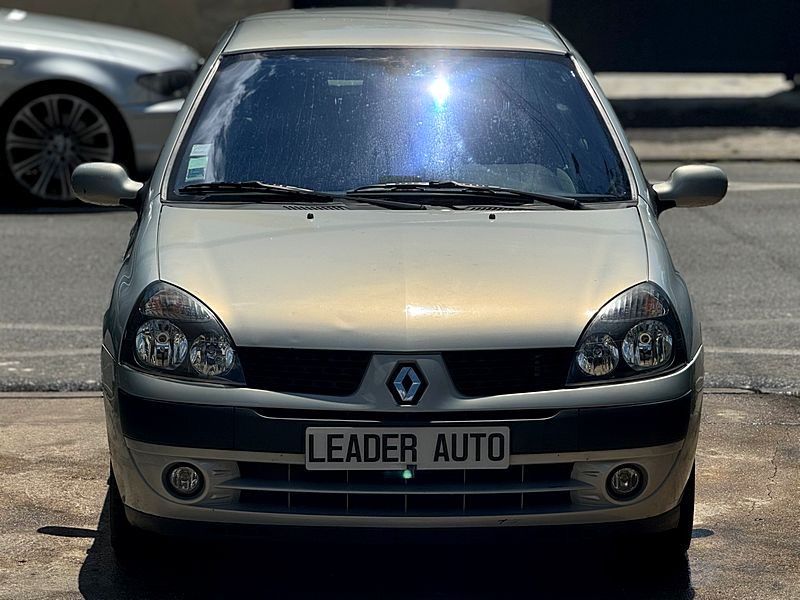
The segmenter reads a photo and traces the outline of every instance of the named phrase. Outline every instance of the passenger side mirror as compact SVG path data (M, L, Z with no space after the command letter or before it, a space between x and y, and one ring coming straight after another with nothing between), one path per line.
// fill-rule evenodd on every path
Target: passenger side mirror
M71 182L73 190L78 199L84 202L104 206L117 206L121 205L134 206L138 191L143 187L142 183L130 179L125 169L121 165L110 163L85 163L77 167L72 174Z
M654 185L653 188L656 192L660 211L675 207L683 207L687 208L709 206L717 203L725 196L728 186L728 178L724 171L717 167L709 165L685 165L677 168L672 172L668 180Z

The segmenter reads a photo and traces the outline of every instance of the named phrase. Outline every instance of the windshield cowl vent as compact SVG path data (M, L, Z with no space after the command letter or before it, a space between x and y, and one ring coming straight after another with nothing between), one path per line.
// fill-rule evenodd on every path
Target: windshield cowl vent
M348 208L344 205L313 204L308 205L294 204L283 205L283 208L289 210L309 211L332 210L345 210Z
M474 211L497 212L526 210L526 209L518 207L497 206L487 205L471 205L467 206L463 206L463 210Z

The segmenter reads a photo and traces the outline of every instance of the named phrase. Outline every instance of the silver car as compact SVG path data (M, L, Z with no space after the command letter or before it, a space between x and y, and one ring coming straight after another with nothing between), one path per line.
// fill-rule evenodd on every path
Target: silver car
M212 54L169 139L151 182L143 187L114 164L84 164L73 173L74 188L85 202L132 205L140 215L105 318L102 367L111 463L111 540L121 556L152 541L148 534L259 532L353 539L382 530L385 540L443 531L460 536L527 536L562 529L654 534L667 552L683 553L690 543L694 501L694 462L704 382L702 334L685 284L673 266L657 218L666 208L713 205L726 194L727 176L713 166L685 166L651 188L596 80L569 44L552 27L535 20L487 12L422 10L278 12L242 20Z
M76 20L33 14L19 10L0 9L0 178L4 203L28 200L65 201L72 198L69 182L71 172L79 163L94 161L116 161L139 173L147 173L153 168L176 115L200 65L199 56L189 47L159 36L122 28Z

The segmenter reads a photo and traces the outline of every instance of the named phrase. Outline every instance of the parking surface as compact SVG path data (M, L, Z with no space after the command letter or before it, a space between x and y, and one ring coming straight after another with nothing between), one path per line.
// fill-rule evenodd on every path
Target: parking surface
M533 540L524 548L386 546L331 548L309 544L297 547L273 546L266 540L257 544L202 546L181 542L127 574L117 568L110 550L105 499L108 460L101 399L96 395L0 395L0 548L0 599L85 598L89 599L266 597L463 598L527 597L536 598L800 598L800 574L796 568L800 554L800 404L795 397L714 391L706 395L698 464L698 497L694 542L687 561L669 565L646 557L610 554L602 548L570 547L551 549Z

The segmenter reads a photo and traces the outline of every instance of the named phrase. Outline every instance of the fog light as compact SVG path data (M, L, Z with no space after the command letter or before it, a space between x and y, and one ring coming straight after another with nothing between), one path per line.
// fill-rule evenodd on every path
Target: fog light
M174 465L167 469L166 474L166 481L171 492L180 497L185 498L189 498L197 495L202 490L203 478L200 472L190 465L184 464Z
M632 465L623 465L613 470L609 476L607 484L607 488L610 495L617 500L629 500L633 498L643 489L645 481L644 475L640 468Z

